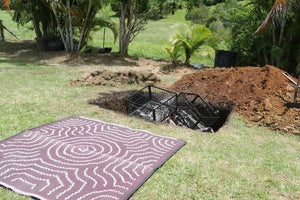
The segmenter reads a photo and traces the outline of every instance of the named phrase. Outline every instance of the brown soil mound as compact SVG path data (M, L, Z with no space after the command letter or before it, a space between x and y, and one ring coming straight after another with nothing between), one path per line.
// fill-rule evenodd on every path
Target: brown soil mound
M233 104L233 110L245 117L245 119L256 123L261 126L266 126L274 130L278 130L282 132L300 135L300 108L286 108L285 103L293 101L294 88L286 78L282 75L283 71L277 68L270 66L266 66L264 67L253 67L231 68L214 68L202 70L198 72L186 75L172 86L171 89L178 92L183 92L181 91L196 93L200 95L206 100L216 104L220 104L229 103ZM300 101L300 96L297 100Z
M148 85L156 83L161 81L159 77L149 70L114 70L102 69L104 70L100 70L92 72L91 72L77 79L72 82L72 85L86 85L84 86L93 85L114 86L116 86L122 84L135 84Z

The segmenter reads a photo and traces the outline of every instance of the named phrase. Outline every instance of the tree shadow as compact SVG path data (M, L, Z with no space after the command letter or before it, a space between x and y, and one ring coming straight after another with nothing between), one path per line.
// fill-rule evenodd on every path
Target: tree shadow
M20 41L22 42L14 41L7 41L3 42L0 42L0 56L1 56L13 59L23 60L23 62L38 63L42 64L55 65L69 65L73 66L84 65L94 65L117 66L138 66L137 62L138 58L132 57L122 57L115 53L104 54L92 53L87 53L83 54L77 53L69 53L62 51L55 52L53 51L48 51L44 52L36 50L36 44L32 41Z
M98 93L99 95L100 96L96 99L94 99L87 102L91 105L95 105L105 109L112 110L117 112L126 114L127 112L125 103L124 98L132 94L138 90L127 90L129 91L111 92L104 92Z

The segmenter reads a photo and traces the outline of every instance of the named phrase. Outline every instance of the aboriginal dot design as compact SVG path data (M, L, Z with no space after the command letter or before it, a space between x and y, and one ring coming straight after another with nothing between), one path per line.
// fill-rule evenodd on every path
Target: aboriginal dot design
M32 196L41 199L54 200L58 200L62 199L67 200L97 200L108 199L106 200L128 199L152 174L159 167L178 150L185 144L184 142L173 138L164 137L156 135L140 130L135 130L125 127L117 125L75 116L25 131L15 136L0 142L0 184L21 194Z

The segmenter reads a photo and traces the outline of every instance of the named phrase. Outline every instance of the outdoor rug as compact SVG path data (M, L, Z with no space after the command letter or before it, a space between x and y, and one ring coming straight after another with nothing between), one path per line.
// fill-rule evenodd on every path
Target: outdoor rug
M21 194L32 196L41 199L46 199L53 200L57 199L74 200L127 199L169 158L186 143L176 139L156 135L140 130L135 130L125 127L117 125L89 119L82 117L70 117L65 119L25 131L17 135L0 142L0 184Z

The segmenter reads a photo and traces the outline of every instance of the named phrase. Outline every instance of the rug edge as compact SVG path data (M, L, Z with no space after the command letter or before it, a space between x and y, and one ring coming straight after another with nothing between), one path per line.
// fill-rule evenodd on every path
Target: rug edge
M178 140L182 142L184 142L179 146L178 147L178 148L173 151L168 155L166 156L166 160L163 162L158 166L152 170L150 174L146 177L145 177L144 181L142 181L140 185L138 185L136 189L132 191L133 192L129 194L125 199L127 200L133 196L135 192L136 192L140 189L142 185L146 183L157 170L159 169L177 153L180 149L184 147L187 143L184 141Z
M26 197L31 197L36 198L40 200L47 200L43 197L32 193L28 193L18 189L11 185L7 185L7 184L0 181L0 185L6 189L12 190L14 192L19 195L22 195Z
M0 140L0 143L12 138L21 134L25 132L26 131L30 131L35 129L40 128L47 125L61 121L70 118L75 117L84 118L82 119L92 120L98 122L114 125L118 126L132 130L142 131L147 133L150 134L157 136L180 141L186 143L184 140L182 140L172 137L161 135L156 134L148 131L147 130L139 129L134 129L128 126L125 126L109 122L105 122L97 119L93 119L86 117L78 115L71 115L73 116L66 117L62 119L54 121L49 122L39 126L27 129L24 130L14 135L9 137L2 140Z
M36 127L25 129L20 132L17 133L17 134L7 137L9 138L5 138L2 140L0 140L0 144L1 143L5 141L13 138L24 133L24 132L33 130L39 128L40 128L47 125L61 121L72 117L81 117L79 116L71 116L58 120L46 123L42 125Z

